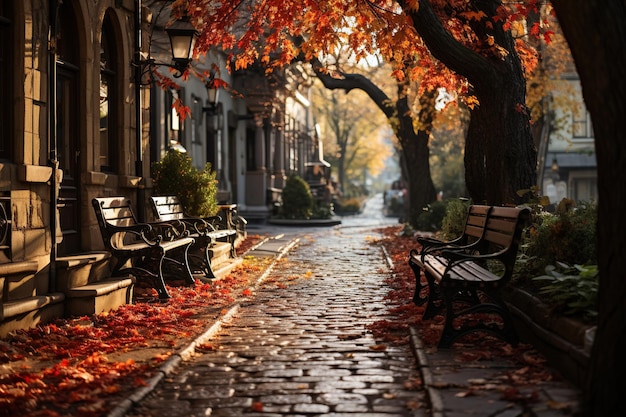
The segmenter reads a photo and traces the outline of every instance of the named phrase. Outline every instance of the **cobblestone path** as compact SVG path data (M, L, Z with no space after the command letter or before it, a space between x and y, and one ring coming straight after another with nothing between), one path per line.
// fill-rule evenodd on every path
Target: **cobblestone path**
M273 270L248 303L243 305L234 319L225 325L217 337L191 360L182 364L129 414L133 416L360 416L366 417L425 416L424 409L412 410L419 404L424 404L423 394L406 384L419 376L410 348L383 345L367 331L366 325L385 318L386 310L383 298L387 292L383 280L389 272L381 248L369 242L378 235L370 228L349 227L315 232L300 237L300 243Z

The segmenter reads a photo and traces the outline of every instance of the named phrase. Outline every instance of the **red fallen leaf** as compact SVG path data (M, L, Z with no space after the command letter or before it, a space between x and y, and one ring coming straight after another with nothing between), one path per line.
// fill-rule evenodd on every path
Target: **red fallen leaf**
M536 402L539 398L539 393L535 390L529 393L524 393L513 387L511 387L504 390L502 397L505 400L513 402L521 402L525 403Z
M253 402L251 406L251 409L256 412L262 412L263 410L263 403L261 402Z
M374 345L369 347L370 350L375 351L386 351L388 346L379 344L378 345Z
M242 295L246 297L247 297L252 295L252 290L249 288L248 288L243 291L242 290Z
M416 410L420 408L421 408L422 404L419 401L415 400L410 400L405 403L405 407L409 410Z
M169 352L168 352L164 354L158 354L153 357L152 360L158 362L163 362L169 358L171 353Z
M135 377L134 380L134 385L137 387L144 387L148 385L144 379L139 377Z

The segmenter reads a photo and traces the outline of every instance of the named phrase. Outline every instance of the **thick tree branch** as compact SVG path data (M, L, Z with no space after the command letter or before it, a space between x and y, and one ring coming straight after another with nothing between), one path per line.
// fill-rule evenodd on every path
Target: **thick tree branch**
M406 2L402 1L400 3L412 19L414 27L426 44L432 55L443 63L451 70L465 77L474 85L482 79L490 79L485 76L485 72L495 72L495 69L487 58L459 43L444 27L432 8L429 0L420 0L418 11L412 11L406 6Z
M377 86L369 79L361 74L351 73L350 74L341 72L337 73L338 76L333 76L324 71L320 62L315 59L311 64L316 75L326 88L332 90L337 89L341 89L348 92L354 89L359 89L366 93L384 114L388 118L393 117L395 113L395 108L392 104L388 96Z

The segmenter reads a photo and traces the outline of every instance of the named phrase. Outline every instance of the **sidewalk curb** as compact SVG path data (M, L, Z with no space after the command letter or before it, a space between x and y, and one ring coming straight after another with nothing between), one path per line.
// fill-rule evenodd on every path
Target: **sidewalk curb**
M443 402L438 390L432 386L434 380L428 364L427 357L424 351L423 344L417 333L417 329L410 327L409 343L412 352L417 362L417 366L421 376L430 407L430 417L445 417ZM390 257L384 245L381 245L382 250L385 261L392 272L394 267L393 261Z
M197 346L202 344L219 332L222 326L233 318L237 313L241 305L242 300L236 300L226 313L219 316L207 330L171 356L157 369L156 373L153 377L146 381L146 386L137 389L105 415L108 417L124 417L135 405L152 392L156 388L160 381L172 372L182 362L188 360L195 350ZM280 252L273 260L263 273L258 277L253 286L254 288L261 284L269 275L279 260L295 246L297 245L300 239L296 238L285 245ZM283 237L283 235L272 238L266 238L244 254L248 255L267 241Z
M430 407L430 417L445 417L443 400L438 390L433 386L434 380L421 339L419 337L415 328L411 327L410 330L410 345L417 363L417 366L420 372L429 403Z

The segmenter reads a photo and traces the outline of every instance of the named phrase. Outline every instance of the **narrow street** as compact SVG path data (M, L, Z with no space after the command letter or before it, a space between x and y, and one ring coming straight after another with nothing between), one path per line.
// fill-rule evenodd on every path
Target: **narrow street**
M409 347L397 347L380 344L367 329L367 325L384 318L387 313L383 299L386 293L383 280L389 269L382 249L370 242L378 235L374 228L385 224L396 223L397 219L381 217L381 198L371 199L362 215L344 219L342 226L331 228L285 228L284 233L299 237L299 244L278 263L252 297L209 343L202 345L193 358L177 367L158 387L127 415L138 416L239 416L244 415L283 416L425 416L423 393L414 388L419 373Z

